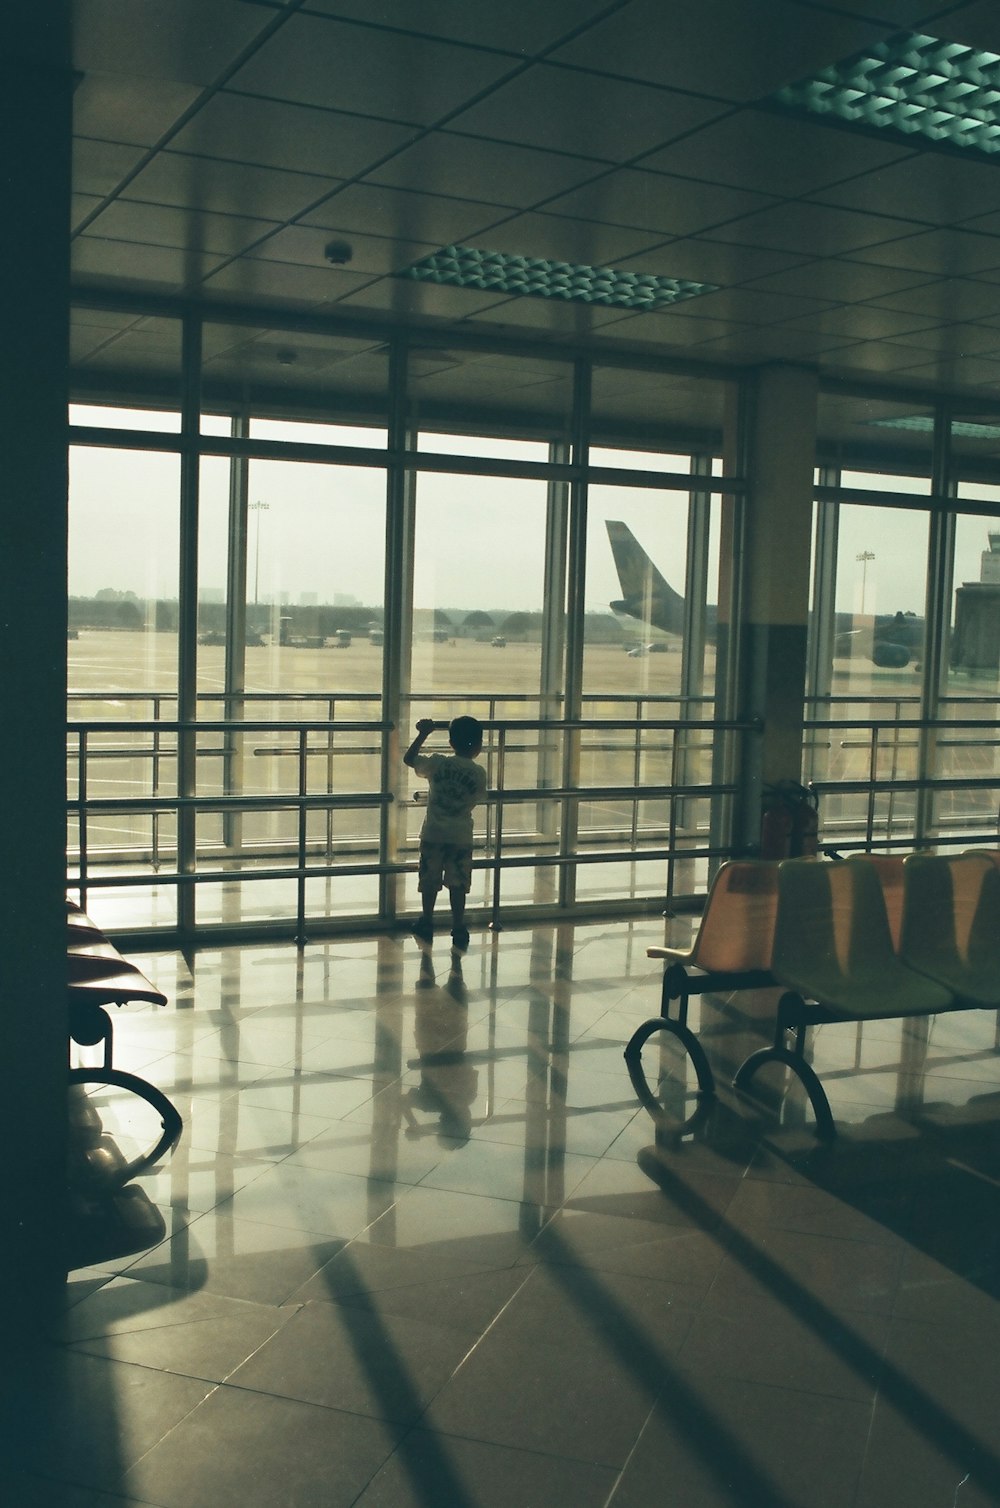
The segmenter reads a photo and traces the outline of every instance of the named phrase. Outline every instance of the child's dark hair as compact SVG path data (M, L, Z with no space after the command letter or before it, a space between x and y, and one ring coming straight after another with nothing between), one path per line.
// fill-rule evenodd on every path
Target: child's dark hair
M483 740L483 729L481 723L476 718L469 716L460 716L452 720L449 726L449 741L456 752L480 747Z

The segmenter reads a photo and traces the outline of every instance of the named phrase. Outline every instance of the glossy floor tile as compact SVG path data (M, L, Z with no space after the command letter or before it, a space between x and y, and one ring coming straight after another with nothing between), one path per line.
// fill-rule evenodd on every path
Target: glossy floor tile
M817 1030L811 1059L829 1094L840 1135L830 1147L816 1142L805 1097L779 1066L762 1072L752 1101L727 1087L739 1062L771 1036L774 992L693 999L691 1019L718 1078L717 1098L699 1101L692 1069L665 1036L649 1042L642 1058L663 1110L658 1125L639 1104L621 1054L633 1029L658 1011L660 968L644 951L664 938L662 921L534 928L475 938L465 957L399 937L135 956L171 995L166 1010L131 1008L115 1015L115 1061L164 1088L186 1123L179 1146L110 1203L99 1179L156 1138L155 1115L117 1090L97 1090L74 1109L80 1199L93 1216L59 1309L29 1316L28 1338L0 1380L3 1440L0 1498L6 1508L264 1508L646 1508L983 1508L1000 1505L1000 1452L994 1427L1000 1376L1000 1061L990 1014L948 1015L907 1034L893 1021Z

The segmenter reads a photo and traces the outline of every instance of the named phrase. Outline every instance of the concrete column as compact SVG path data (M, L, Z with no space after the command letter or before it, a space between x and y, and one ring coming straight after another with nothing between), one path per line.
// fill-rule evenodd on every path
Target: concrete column
M743 772L742 841L752 845L759 837L762 786L781 779L801 779L813 488L818 385L814 371L777 365L759 370L751 391L746 434L749 489L742 528L743 576L741 635L740 715L761 717L764 734L748 743Z
M6 1065L0 1097L0 1143L5 1149L3 1206L0 1215L0 1282L20 1298L65 1277L64 1238L66 1168L67 1026L65 959L67 476L68 247L71 123L68 3L50 0L43 7L8 6L0 23L0 174L4 189L4 213L0 225L0 326L4 334L0 370L0 708L0 788L4 795L0 906L3 928L0 1004Z

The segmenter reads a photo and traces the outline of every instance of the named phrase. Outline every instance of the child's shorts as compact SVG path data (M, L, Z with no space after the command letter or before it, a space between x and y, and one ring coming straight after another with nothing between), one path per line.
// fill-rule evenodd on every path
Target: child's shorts
M437 893L444 884L449 889L460 889L468 893L471 887L472 873L472 849L448 843L420 842L418 890L422 893Z

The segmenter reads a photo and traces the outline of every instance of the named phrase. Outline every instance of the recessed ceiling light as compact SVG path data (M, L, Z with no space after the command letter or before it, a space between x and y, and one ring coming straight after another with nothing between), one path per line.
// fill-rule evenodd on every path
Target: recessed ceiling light
M921 415L913 415L864 421L872 426L927 433L933 433L934 422L931 416ZM976 421L952 420L950 427L951 434L962 438L985 439L993 440L1000 439L1000 425Z
M641 273L625 272L606 267L595 267L452 245L422 259L399 273L401 277L445 285L473 288L498 293L644 310L660 308L716 290L716 285Z
M779 107L814 114L830 122L890 132L912 142L915 137L935 144L990 155L1000 152L1000 56L989 51L920 34L905 33L825 68L812 77L779 90L768 102Z

